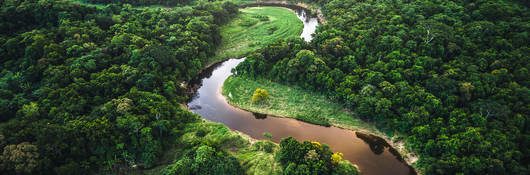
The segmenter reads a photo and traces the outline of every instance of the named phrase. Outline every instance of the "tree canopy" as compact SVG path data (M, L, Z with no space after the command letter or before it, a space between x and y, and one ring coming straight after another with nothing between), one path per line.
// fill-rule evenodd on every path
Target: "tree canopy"
M425 174L528 174L530 126L529 52L530 39L528 35L530 14L527 3L516 1L414 0L367 1L347 0L321 0L312 2L320 4L328 22L319 26L311 42L307 44L300 40L280 40L265 48L259 53L250 56L236 68L235 74L251 78L266 78L283 83L326 93L330 99L339 100L362 119L375 122L390 131L403 133L410 148L421 156L417 165Z
M218 27L237 13L237 5L230 2L199 2L195 5L170 8L134 8L126 3L141 2L135 1L100 6L84 5L79 3L61 0L48 0L44 1L30 0L22 1L0 0L0 119L2 123L0 129L2 153L0 171L9 174L86 174L95 171L118 173L125 167L152 167L159 161L162 151L172 142L170 138L179 134L179 130L187 123L198 121L198 116L180 107L187 97L181 83L195 77L201 68L208 63L208 57L212 56L220 38ZM208 147L197 152L210 155ZM162 1L141 1L157 3Z

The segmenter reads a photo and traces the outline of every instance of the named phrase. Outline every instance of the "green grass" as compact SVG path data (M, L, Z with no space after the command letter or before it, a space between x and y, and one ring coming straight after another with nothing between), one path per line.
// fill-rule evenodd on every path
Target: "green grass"
M251 147L245 149L241 149L236 156L237 156L246 172L245 174L260 175L265 175L282 174L282 167L278 161L276 160L275 155L280 149L278 144L272 142L272 141L265 140L263 141L258 141L254 143Z
M379 136L385 136L373 124L367 123L354 116L351 112L345 110L341 104L332 102L326 98L326 96L318 93L288 86L266 80L253 80L231 76L224 83L222 93L226 98L230 104L249 111L278 116L282 117L295 118L307 122L326 126L331 125L343 128L360 131L366 131ZM256 104L251 102L251 98L256 88L266 89L269 94L269 99L263 103Z
M229 58L238 58L255 51L278 39L282 38L299 37L303 28L303 23L299 20L294 12L285 8L273 7L249 7L251 8L240 9L241 14L239 14L227 24L222 26L220 29L222 39L221 43L217 49L214 57L210 58L209 63L215 62ZM267 18L269 20L260 20Z

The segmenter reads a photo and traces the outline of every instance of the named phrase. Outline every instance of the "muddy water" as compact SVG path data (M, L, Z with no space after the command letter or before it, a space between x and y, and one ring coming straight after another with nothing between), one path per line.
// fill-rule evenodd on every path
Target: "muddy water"
M273 134L272 140L278 143L282 138L291 136L300 141L316 141L329 145L332 150L336 152L340 152L344 154L344 158L359 166L362 175L381 175L392 174L399 175L416 174L411 167L404 163L400 156L382 139L369 135L357 133L353 131L332 127L325 127L303 122L293 119L276 117L267 115L248 112L232 106L228 104L224 96L221 95L221 88L223 83L231 74L230 70L235 67L245 59L231 59L213 66L202 72L197 82L201 86L188 104L191 110L208 120L224 124L233 130L239 131L257 139L268 139L263 136L264 131ZM315 31L316 25L312 26L307 26L308 31L306 34L306 26L304 26L304 31L301 36L307 41L311 40L311 35ZM310 18L297 10L297 15L304 21L310 25L314 24Z

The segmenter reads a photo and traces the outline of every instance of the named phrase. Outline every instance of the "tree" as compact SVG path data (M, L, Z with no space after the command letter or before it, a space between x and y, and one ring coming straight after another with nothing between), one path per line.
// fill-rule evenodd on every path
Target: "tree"
M10 171L14 170L16 173L23 174L31 174L37 166L37 162L39 158L38 150L36 146L28 142L23 142L16 145L8 145L4 147L3 153L0 158L1 162L1 168Z
M470 100L471 98L472 91L473 91L475 87L470 83L468 82L464 82L460 84L460 91L464 96L466 100Z
M357 171L351 166L340 165L342 162L342 154L337 152L334 155L327 145L314 142L305 141L301 143L291 137L281 139L280 146L280 150L278 154L280 162L283 165L285 174L331 174L341 172L349 172L356 173Z
M343 154L339 152L334 153L331 157L331 160L333 164L337 165L338 164L343 160L342 155L343 157Z
M268 133L269 132L265 132L264 131L263 136L269 139L272 139L273 138L272 134Z
M253 103L257 103L262 102L268 99L269 96L268 92L264 89L258 89L260 88L256 89L251 99L252 104Z

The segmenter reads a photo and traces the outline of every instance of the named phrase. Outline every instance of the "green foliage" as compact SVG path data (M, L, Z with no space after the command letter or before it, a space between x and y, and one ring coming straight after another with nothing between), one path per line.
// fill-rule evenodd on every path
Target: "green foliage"
M177 6L190 5L195 1L191 0L151 0L147 1L143 0L79 0L87 3L102 4L125 4L125 3L137 6L161 5L166 6Z
M1 148L16 152L16 145L29 142L33 146L23 146L33 148L26 158L21 158L16 161L2 161L6 165L1 171L10 174L68 174L84 172L115 173L140 167L149 168L159 163L162 153L180 132L189 123L198 122L198 116L178 106L186 100L185 89L178 84L192 79L214 54L215 48L220 42L219 26L225 23L238 13L238 6L230 2L199 2L195 5L170 8L133 8L129 5L119 5L115 4L95 6L62 0L46 0L42 1L0 1L0 119L2 123L0 130L5 138ZM137 5L149 3L166 5L181 4L185 1L126 1ZM109 3L97 0L88 2ZM4 158L13 157L5 153Z
M309 47L294 41L276 41L245 60L234 71L239 77L264 81L268 79L288 85L318 91L340 101L358 117L373 122L386 129L405 134L410 149L419 154L418 168L426 174L528 174L529 170L525 163L529 158L529 151L526 140L529 136L529 127L519 127L521 122L530 120L528 77L528 38L526 32L530 15L527 4L516 1L471 1L452 0L432 1L428 0L410 1L318 1L328 22L320 27ZM305 171L306 167L286 164L290 170Z
M252 103L257 103L265 101L269 98L269 95L267 91L268 90L262 89L257 88L254 92L252 97L251 100Z
M173 146L177 151L171 155L171 159L176 159L176 161L166 167L163 167L161 171L151 174L243 174L248 167L241 167L239 160L247 154L254 154L258 152L268 150L272 152L276 149L277 145L270 143L261 144L262 146L255 145L252 147L248 146L248 138L244 138L223 125L218 123L200 121L196 122L187 123L183 130L179 131L183 134L179 136L177 141L178 145ZM239 149L245 150L245 153L235 154L230 150Z
M338 164L344 159L342 158L343 154L341 153L337 152L335 153L331 156L331 160L333 164Z
M301 143L291 137L281 139L280 146L281 148L278 154L278 157L281 163L284 167L284 174L334 174L344 172L355 174L359 172L348 162L342 163L341 153L337 153L333 154L327 145L322 145L317 142L310 142L306 141Z
M38 165L37 161L39 157L38 148L34 145L30 143L26 142L21 143L16 145L8 145L3 148L2 156L1 154L0 159L1 162L0 167L4 172L8 172L13 171L20 174L30 174L36 169Z
M241 21L239 25L243 26L244 27L250 27L258 23L258 20L251 18L247 18L242 20Z
M269 21L269 19L270 21L269 16L256 14L257 15L253 15L252 17L260 20L261 21Z
M338 166L334 169L337 169L331 174L334 175L358 175L359 173L358 169L349 162L347 161L342 161L335 166Z
M202 145L207 145L213 147L221 147L225 148L232 147L239 147L245 143L241 138L241 136L232 132L229 128L221 124L216 123L200 122L195 123L191 123L185 126L185 127L182 131L184 134L180 137L179 141L182 147L191 148L196 147Z
M247 8L241 9L239 14L232 20L220 28L222 39L216 53L215 57L211 58L210 63L228 58L239 58L248 55L280 38L299 38L303 28L303 24L292 11L283 8L275 7L251 7Z
M254 143L253 148L258 151L262 151L268 153L273 153L277 150L277 146L278 147L276 143L269 141L262 141ZM272 134L271 137L272 139Z
M331 125L328 118L326 118L320 114L316 113L312 113L314 114L309 114L305 115L301 114L295 116L296 119L302 121L307 122L324 126L331 126Z
M238 151L238 157L241 161L242 165L246 171L246 174L253 174L257 175L262 174L282 174L282 167L278 161L277 163L276 157L277 153L280 148L279 148L278 144L268 140L264 140L262 141L257 141L249 148L245 148Z
M193 174L202 175L212 175L216 174L223 175L232 175L243 174L243 171L237 160L233 157L222 152L218 151L211 147L207 146L199 146L195 151L188 154L166 169L163 174L168 175L189 175Z
M21 110L22 110L23 116L27 117L28 118L33 118L39 115L38 106L38 104L34 102L30 102L30 104L24 105L23 106Z
M342 104L333 102L323 94L316 92L281 84L264 79L251 79L244 76L231 76L223 83L222 93L230 104L250 111L259 113L292 118L311 123L326 126L333 125L355 130L366 130L382 135L374 125L363 121L358 118L351 117L351 113L346 110ZM269 103L261 104L255 104L251 102L252 95L256 88L265 88L270 90ZM243 65L246 61L241 63Z
M267 132L264 132L263 135L264 136L269 139L272 139L273 136L271 136L273 135Z

